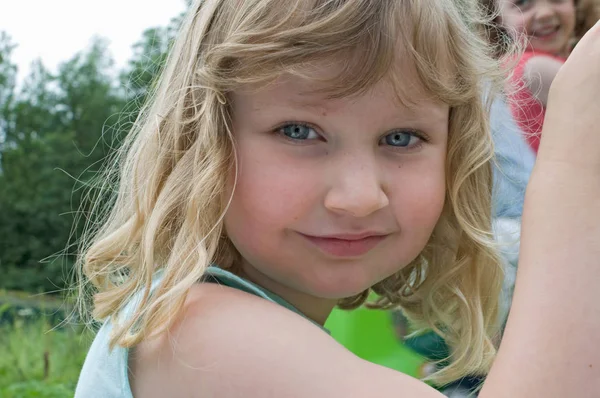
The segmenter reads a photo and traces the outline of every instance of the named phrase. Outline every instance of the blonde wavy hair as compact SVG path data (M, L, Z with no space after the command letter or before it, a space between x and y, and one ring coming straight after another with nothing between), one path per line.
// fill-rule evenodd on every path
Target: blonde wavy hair
M180 312L190 288L200 280L210 263L233 271L238 253L225 235L222 221L228 199L224 197L226 178L236 166L231 131L230 94L243 85L266 83L285 73L299 73L303 66L330 56L347 60L338 77L330 82L332 96L346 96L362 92L393 72L398 53L414 62L422 85L433 95L451 106L446 174L447 195L443 213L429 241L415 261L361 294L340 300L339 307L349 309L363 305L371 290L381 297L368 306L385 309L400 306L419 328L432 328L445 338L452 349L450 364L433 377L440 384L471 374L486 374L496 353L493 339L497 331L497 307L503 272L491 238L492 141L488 125L487 105L482 95L485 90L502 87L504 74L494 56L496 49L487 42L483 28L489 23L475 0L200 0L191 6L156 88L120 151L107 162L108 167L97 185L98 198L93 209L102 223L88 226L78 266L81 304L93 297L93 316L100 321L110 317L114 325L111 344L131 347L151 335L166 331ZM126 305L138 291L142 298L130 317L118 317ZM150 287L158 270L163 274L156 289Z

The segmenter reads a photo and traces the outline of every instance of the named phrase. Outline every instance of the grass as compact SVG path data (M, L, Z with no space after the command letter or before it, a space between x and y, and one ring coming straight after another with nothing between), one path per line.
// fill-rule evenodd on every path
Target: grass
M0 300L0 398L54 398L73 397L79 373L92 338L92 333L80 327L67 326L56 328L57 318L56 311L49 312L42 307L24 307L15 305L16 300Z

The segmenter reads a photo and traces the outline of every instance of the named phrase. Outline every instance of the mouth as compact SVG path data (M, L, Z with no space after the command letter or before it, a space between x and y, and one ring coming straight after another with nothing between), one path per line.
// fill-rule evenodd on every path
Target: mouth
M548 26L542 27L539 29L534 30L532 37L543 40L553 39L560 29L560 25L550 25Z
M334 257L343 258L355 258L364 255L373 249L388 237L389 234L367 232L359 234L340 234L321 236L316 236L299 234L326 254Z

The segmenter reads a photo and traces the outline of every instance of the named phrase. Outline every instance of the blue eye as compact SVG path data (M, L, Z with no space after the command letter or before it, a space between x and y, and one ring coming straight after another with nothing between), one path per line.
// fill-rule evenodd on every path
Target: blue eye
M529 0L516 0L514 3L517 7L522 8L526 7L526 6L530 5L531 1Z
M278 131L286 137L293 140L302 140L315 139L319 137L319 136L313 128L307 125L299 123L290 123L279 128Z
M398 147L410 147L415 145L421 140L418 136L411 132L400 131L396 131L389 134L383 137L382 141L387 145Z

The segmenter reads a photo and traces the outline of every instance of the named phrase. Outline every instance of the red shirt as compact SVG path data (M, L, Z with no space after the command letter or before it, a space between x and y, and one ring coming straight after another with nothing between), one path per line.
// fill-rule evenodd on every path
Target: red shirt
M547 56L564 63L565 59L551 54L539 52L528 51L523 54L513 72L511 79L512 86L508 92L512 92L509 103L512 115L524 134L527 141L536 154L539 147L541 132L545 115L545 107L533 94L529 88L523 78L525 66L528 61L535 56Z

